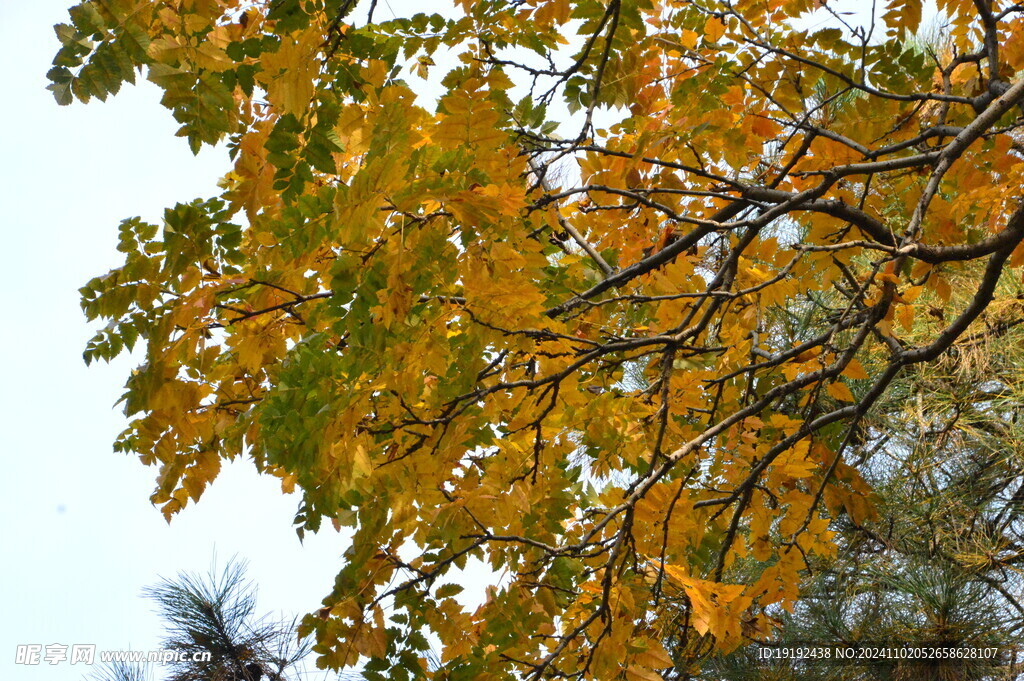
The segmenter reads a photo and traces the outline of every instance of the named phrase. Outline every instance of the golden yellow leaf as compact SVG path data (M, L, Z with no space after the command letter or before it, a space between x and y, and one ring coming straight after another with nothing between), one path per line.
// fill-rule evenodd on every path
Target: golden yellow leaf
M843 382L838 381L827 384L826 389L829 395L838 400L848 402L854 402L855 400L854 396L848 387Z

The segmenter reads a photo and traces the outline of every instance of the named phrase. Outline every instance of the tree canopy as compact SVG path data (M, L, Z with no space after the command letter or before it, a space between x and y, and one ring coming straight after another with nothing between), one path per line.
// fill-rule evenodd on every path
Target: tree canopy
M215 195L167 208L161 225L130 218L119 226L124 264L81 289L87 317L105 322L85 351L86 361L109 359L141 343L145 359L129 378L122 403L131 422L115 446L160 469L152 499L169 518L202 495L226 459L246 457L302 499L295 520L301 535L327 522L354 530L353 540L323 609L303 621L324 666L363 665L370 678L652 679L687 675L707 649L726 651L771 631L771 608L792 607L806 565L836 554L835 522L863 526L876 513L871 488L858 466L885 435L869 425L873 407L890 399L902 375L1021 322L1024 150L1018 134L1024 98L1024 7L1004 0L940 0L938 37L921 42L922 0L879 0L877 18L818 0L462 0L421 13L398 2L337 0L92 0L73 6L50 77L56 101L104 99L141 73L158 86L191 149L224 143L233 159ZM459 570L473 559L493 568L493 584L479 608L460 599ZM435 642L441 649L440 668L426 663Z

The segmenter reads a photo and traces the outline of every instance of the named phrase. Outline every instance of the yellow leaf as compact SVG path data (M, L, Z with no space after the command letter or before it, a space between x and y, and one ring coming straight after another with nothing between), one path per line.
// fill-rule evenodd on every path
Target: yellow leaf
M717 43L724 36L727 27L722 21L716 18L712 18L705 23L704 32L705 38L708 42Z
M904 305L899 307L897 314L898 320L901 326L904 330L910 332L913 328L913 324L915 312L914 306L910 305Z
M911 303L915 302L922 292L924 288L923 286L911 286L900 295L907 303Z
M626 670L626 676L629 681L663 681L662 676L656 672L636 665L629 665Z
M235 63L226 53L224 50L208 42L203 42L196 51L195 56L196 64L204 69L216 72L224 71L234 67Z
M277 241L275 237L268 232L256 232L254 235L255 240L262 245L268 247L276 245Z
M319 64L316 54L323 39L318 27L314 25L303 32L283 37L277 52L264 52L261 59L262 70L256 76L267 90L267 99L284 113L289 113L302 118L313 97Z
M837 381L827 385L826 389L829 395L838 400L848 402L854 402L855 400L854 396L848 387L842 382Z
M663 645L659 642L651 640L650 647L635 656L636 662L643 667L651 669L662 669L672 667L673 663Z
M869 375L858 360L854 357L847 365L842 373L845 377L855 380L868 379Z

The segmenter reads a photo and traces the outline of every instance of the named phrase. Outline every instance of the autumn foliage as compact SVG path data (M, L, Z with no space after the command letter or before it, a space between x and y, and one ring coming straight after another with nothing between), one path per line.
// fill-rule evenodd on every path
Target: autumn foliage
M332 0L92 0L73 7L50 78L57 101L104 99L141 73L157 84L191 148L225 143L233 159L216 197L170 207L159 226L132 217L119 227L124 264L82 288L85 313L106 323L88 346L85 360L108 359L141 343L146 359L129 377L123 403L131 423L116 446L160 470L152 500L169 518L202 495L226 459L245 457L300 497L299 532L331 524L355 532L332 592L304 624L326 666L362 665L378 678L651 680L685 673L710 649L728 650L771 633L768 612L791 604L808 559L835 551L830 522L843 515L857 525L873 515L871 493L855 466L872 406L907 367L934 361L957 343L1006 321L986 311L1024 262L1024 150L1017 135L1024 98L1024 8L1004 0L940 0L939 37L918 41L922 0L882 0L878 18L835 11L823 0L465 0L417 14L402 4ZM494 583L482 597L461 595L459 571L472 561L490 565ZM441 648L440 670L426 663L432 640ZM954 296L950 282L967 280L973 290Z

